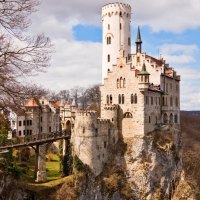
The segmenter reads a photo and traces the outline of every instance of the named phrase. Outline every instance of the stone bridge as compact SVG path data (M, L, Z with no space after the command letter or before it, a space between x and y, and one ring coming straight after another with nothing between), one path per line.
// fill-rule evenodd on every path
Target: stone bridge
M30 136L20 137L16 137L9 141L9 144L0 147L0 154L1 152L3 153L10 149L16 148L27 147L32 147L35 151L36 159L35 168L35 172L34 177L36 182L45 182L47 178L46 167L46 153L47 145L61 139L65 142L62 143L64 144L63 149L66 149L66 145L70 144L69 143L70 137L70 133L64 132L53 132L55 133L50 133L38 134ZM65 150L62 152L66 153Z

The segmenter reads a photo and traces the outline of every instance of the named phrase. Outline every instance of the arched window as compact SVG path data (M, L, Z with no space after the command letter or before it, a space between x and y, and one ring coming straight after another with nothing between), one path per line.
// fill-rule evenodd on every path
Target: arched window
M131 94L131 104L135 103L134 102L134 96L135 95Z
M121 76L120 81L120 88L124 87L123 86L123 78Z
M118 103L121 104L121 95L119 93L118 98Z
M137 104L137 94L135 94L134 97L134 103Z
M117 79L117 88L121 87L120 86L120 81L121 80Z
M112 95L110 95L110 104L112 104Z
M107 57L107 61L110 62L110 54L108 54Z
M171 112L170 117L170 122L169 120L170 124L173 124L173 114Z
M108 105L109 103L109 95L107 95L107 100L106 101Z
M163 123L166 124L168 123L168 117L166 113L163 115Z
M124 94L122 94L122 103L123 105L125 101Z
M123 88L127 87L126 86L126 79L124 77L123 82Z
M107 39L107 44L111 44L111 36L108 36Z
M124 118L132 118L133 117L132 113L128 112L127 112L125 113L124 114Z

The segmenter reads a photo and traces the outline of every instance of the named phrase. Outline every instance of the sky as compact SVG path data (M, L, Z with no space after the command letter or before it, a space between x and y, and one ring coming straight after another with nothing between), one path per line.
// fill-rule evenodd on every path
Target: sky
M32 23L28 32L32 35L43 33L50 37L54 46L55 50L53 54L50 67L43 73L29 79L30 82L39 84L43 87L57 91L71 88L75 86L79 86L86 87L101 83L102 38L101 6L116 1L110 0L75 0L71 1L67 0L41 0L41 4L36 12L31 15ZM132 42L132 52L134 53L137 28L138 24L140 26L143 43L143 51L150 55L157 57L161 54L169 65L174 68L181 77L181 110L200 110L200 15L200 0L122 0L119 2L131 4L132 10L131 30Z

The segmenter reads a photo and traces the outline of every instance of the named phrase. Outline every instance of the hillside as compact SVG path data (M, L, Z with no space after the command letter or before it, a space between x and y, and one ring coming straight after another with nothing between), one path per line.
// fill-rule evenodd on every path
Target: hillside
M196 196L196 199L200 199L200 189L199 191L200 185L200 158L199 154L200 150L200 112L196 112L191 111L191 112L182 111L181 114L181 128L183 143L183 167L185 171L186 180L190 185L193 189Z

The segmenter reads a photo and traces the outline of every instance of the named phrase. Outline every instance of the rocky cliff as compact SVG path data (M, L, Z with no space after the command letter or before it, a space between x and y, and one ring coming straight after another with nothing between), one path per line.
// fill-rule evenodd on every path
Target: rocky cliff
M81 184L79 181L79 188L77 191L75 199L83 200L87 199L88 200L106 200L104 199L121 200L131 199L140 200L163 200L172 199L176 200L181 199L193 199L190 186L184 181L184 174L182 170L182 144L180 131L176 127L164 126L157 129L156 131L149 133L144 137L121 138L117 144L111 149L109 149L110 155L109 160L105 166L102 174L96 178L89 171L85 172L84 178L82 178Z

